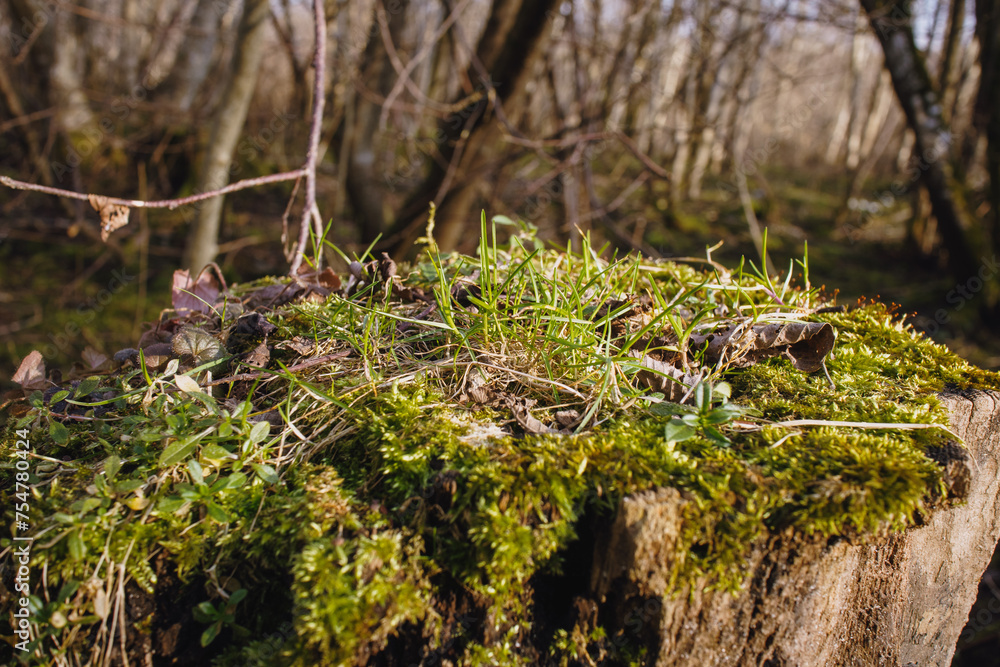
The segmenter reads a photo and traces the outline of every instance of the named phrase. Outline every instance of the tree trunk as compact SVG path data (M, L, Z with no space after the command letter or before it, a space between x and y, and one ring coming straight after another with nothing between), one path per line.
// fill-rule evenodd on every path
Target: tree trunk
M265 30L269 15L268 0L246 0L234 53L233 64L225 92L215 115L198 188L199 193L224 187L228 183L231 161L246 119L263 53ZM189 233L184 264L194 274L214 259L218 249L218 235L224 197L215 197L202 202L198 210L198 216Z
M447 250L456 247L465 228L479 218L471 214L477 189L484 174L494 159L503 139L503 133L484 99L450 116L439 125L441 159L432 163L430 173L402 207L390 235L390 245L396 254L408 251L413 239L422 230L419 226L426 214L428 203L437 200L436 239L441 248ZM520 110L526 82L539 51L539 44L544 41L557 0L495 0L477 49L478 59L488 74L509 119L514 120ZM466 75L471 81L481 81L481 75L472 63Z
M861 136L862 119L860 118L862 105L861 94L863 72L866 68L864 53L867 40L863 39L864 19L858 15L852 46L851 63L852 90L849 105L849 117L846 132L846 144L847 148L844 165L849 170L855 170L860 162Z
M219 0L200 0L189 23L190 28L175 61L157 95L158 99L181 111L190 110L199 90L210 72L221 20Z
M949 15L947 30L943 46L941 66L938 78L938 88L941 92L944 105L945 119L950 121L949 104L958 94L957 86L953 85L954 79L951 75L954 68L956 57L959 47L965 12L965 0L952 0Z
M353 129L344 123L344 139L349 154L346 179L347 193L363 242L367 245L383 232L385 225L383 209L384 193L376 164L376 150L375 141L382 105L365 95L354 94L355 110ZM390 92L397 77L388 57L381 29L373 28L362 60L363 68L361 79L380 98L384 100ZM407 19L408 0L397 0L388 14L389 38L398 50Z
M951 193L946 160L949 153L950 133L942 118L939 100L914 41L912 8L909 0L861 0L876 35L883 48L886 67L890 73L897 96L915 136L915 151L919 161L920 177L930 197L933 214L937 219L947 257L948 266L956 278L964 281L977 264L967 244L961 211Z

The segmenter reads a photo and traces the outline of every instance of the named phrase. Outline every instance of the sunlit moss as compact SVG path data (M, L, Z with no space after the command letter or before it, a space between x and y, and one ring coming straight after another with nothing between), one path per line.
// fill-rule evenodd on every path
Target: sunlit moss
M217 665L362 664L402 635L463 665L532 665L532 586L538 574L560 575L583 516L609 518L624 495L664 485L682 491L684 522L669 564L672 595L694 582L734 591L743 583L747 552L756 541L777 533L859 539L912 525L915 514L933 511L943 498L940 470L923 452L947 439L941 431L812 427L792 431L775 424L745 434L724 425L734 444L724 448L700 435L675 443L663 438L668 416L657 412L623 353L592 318L604 301L644 289L658 305L674 299L684 325L702 313L788 310L764 278L738 273L722 286L723 277L676 264L603 263L593 255L532 254L513 243L503 262L439 258L416 268L406 282L441 296L479 274L476 308L455 308L421 330L418 315L427 305L395 302L381 292L293 305L271 316L278 327L274 342L301 335L330 350L350 351L328 367L280 379L255 406L179 390L167 380L149 389L140 373L118 379L115 421L62 425L39 398L21 426L43 439L46 429L69 429L59 454L70 460L33 499L33 519L53 536L34 552L33 566L48 568L48 590L85 583L96 568L124 562L128 573L147 592L158 586L149 559L154 551L170 563L183 589L211 601L242 587L250 591L235 616L250 636L228 635L216 658ZM997 388L999 376L974 368L916 333L877 304L841 313L811 314L816 295L791 291L783 297L810 320L831 322L839 336L825 373L803 374L779 357L725 373L735 404L755 407L767 421L795 419L945 424L947 416L935 394L950 387ZM509 410L456 402L476 356L516 360L522 365L503 387L551 411L569 400L592 419L577 433L536 434L514 426ZM586 635L564 627L540 654L560 665L585 652L621 665L640 659L642 647L609 647L599 627ZM86 631L96 624L97 585L48 604L46 618L61 612ZM475 628L445 639L444 594L465 595L481 613ZM280 434L250 417L267 409L280 410L295 428ZM69 630L49 627L39 664L51 664ZM13 449L13 431L6 432L2 453ZM452 306L451 298L435 301L442 312ZM13 469L0 470L6 484Z

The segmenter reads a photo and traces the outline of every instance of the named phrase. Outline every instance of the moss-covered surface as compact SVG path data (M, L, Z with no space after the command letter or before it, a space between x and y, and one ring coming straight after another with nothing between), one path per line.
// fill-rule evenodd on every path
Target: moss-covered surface
M24 664L117 662L121 647L136 661L147 651L172 652L181 664L256 665L423 664L504 665L642 662L638 653L607 641L599 627L583 635L561 618L540 618L539 594L577 571L580 522L609 516L623 495L662 485L676 487L689 499L673 563L674 591L704 575L716 587L734 590L741 584L746 551L757 538L781 531L856 539L902 528L947 503L938 466L924 453L950 439L945 430L782 426L773 422L799 419L894 423L947 424L935 394L949 386L998 388L999 375L979 370L914 332L879 303L828 313L816 291L792 286L757 273L632 260L607 263L590 250L579 256L541 250L517 238L505 249L483 246L479 258L441 257L432 251L401 279L270 310L271 380L216 385L210 396L205 366L181 365L182 375L127 367L15 406L3 439L2 502L9 525L18 502L27 503L31 529L31 652L14 654ZM738 369L716 364L706 378L731 409L712 423L728 444L707 428L669 439L668 423L691 410L675 406L642 382L636 349L699 368L703 352L685 347L691 335L737 320L829 322L839 337L824 372L805 374L779 356ZM305 356L335 355L329 362L292 373L281 369L303 360L281 344L299 335L315 345ZM15 485L18 433L32 444L28 492ZM644 320L628 322L630 296L650 303ZM67 419L65 399L95 403ZM239 370L232 361L212 368L215 377ZM494 400L471 400L474 389L489 389ZM569 409L575 416L565 429L556 414ZM13 577L9 558L1 566L5 586ZM12 590L3 590L3 608L13 609ZM2 633L15 643L6 613ZM529 409L536 423L514 413Z

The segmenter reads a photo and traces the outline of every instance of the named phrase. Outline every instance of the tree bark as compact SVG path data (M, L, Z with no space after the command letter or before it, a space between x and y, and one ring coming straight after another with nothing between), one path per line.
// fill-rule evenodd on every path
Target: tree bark
M966 502L934 513L921 526L862 543L777 534L753 544L748 560L749 575L736 595L696 585L670 596L671 562L662 555L674 552L674 541L682 528L685 499L676 489L663 488L626 497L610 527L597 531L589 593L598 607L608 637L632 639L647 648L647 663L662 667L748 667L768 664L801 667L903 667L948 667L975 598L979 582L1000 537L1000 494L996 485L1000 459L997 443L1000 394L975 391L940 396L950 415L950 428L967 443L968 453L942 463L948 491Z
M976 263L967 243L962 211L952 196L947 168L950 140L950 131L943 121L939 97L931 82L924 63L914 42L912 9L910 0L861 0L872 27L884 51L886 67L890 73L896 93L911 128L915 135L915 151L919 160L920 178L930 197L933 215L937 219L947 257L948 267L957 279L964 281Z
M938 87L945 102L944 107L946 113L948 110L948 101L959 93L953 85L952 73L959 47L965 12L965 0L952 0L950 9L946 35L942 51L942 58L938 81Z
M246 0L234 53L233 64L225 92L215 115L198 188L198 192L206 192L226 185L229 180L229 171L235 149L246 119L263 53L265 30L269 15L268 0ZM218 235L224 197L215 197L204 201L198 212L198 216L189 233L184 264L194 274L214 259L218 251Z

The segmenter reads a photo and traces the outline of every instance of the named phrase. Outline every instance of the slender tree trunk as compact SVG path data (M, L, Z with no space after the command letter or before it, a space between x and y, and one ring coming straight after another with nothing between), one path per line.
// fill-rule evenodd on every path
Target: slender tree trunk
M246 119L263 54L265 30L269 15L268 0L246 0L234 53L232 70L224 94L215 115L198 188L201 193L224 186L229 182L229 168ZM224 197L216 197L204 201L198 212L198 218L191 227L185 252L185 265L193 274L214 259L218 249L218 235Z
M958 93L957 86L953 85L952 71L954 66L960 43L960 37L964 22L965 6L965 0L952 0L945 39L943 49L941 65L938 77L938 88L941 92L943 99L945 119L950 121L949 103Z
M912 5L908 0L861 0L876 35L883 48L886 67L890 73L897 96L915 136L915 150L920 162L920 177L928 193L948 257L948 266L957 279L964 280L975 265L975 261L967 243L961 210L953 198L946 169L949 150L950 133L942 118L938 95L934 89L914 41Z
M438 200L436 239L441 249L452 249L458 244L464 230L479 218L471 213L480 181L494 160L504 136L485 99L481 100L444 120L439 127L441 161L433 161L430 173L402 207L390 235L391 248L397 252L406 252L421 229L419 225L426 215L428 202ZM556 6L556 0L495 0L477 49L478 59L488 74L509 119L514 123L523 101L525 85L548 30L551 14ZM468 79L479 82L481 77L473 63L467 73Z
M75 144L77 138L82 138L87 131L95 126L95 118L84 91L84 52L80 44L76 21L76 16L65 10L55 11L53 28L58 41L53 46L53 60L49 75L53 105L59 109L59 121L71 144Z
M221 21L220 6L219 0L200 0L189 23L190 27L177 56L174 66L170 69L162 85L158 90L157 98L173 107L185 112L190 109L203 83L210 73Z
M864 20L859 14L852 44L851 66L852 88L849 104L849 118L846 133L847 149L844 166L849 170L855 170L860 161L860 157L862 122L860 115L862 105L861 96L863 73L866 69L865 64L864 52L866 45L866 40L862 39Z
M355 112L353 129L345 127L344 140L350 144L346 183L348 197L364 242L369 244L384 230L385 224L383 209L384 192L376 165L376 148L375 141L382 105L367 96L354 94ZM363 59L362 81L384 100L389 93L397 77L388 57L383 36L380 29L372 29ZM408 0L397 0L388 14L389 38L398 50L407 19Z

